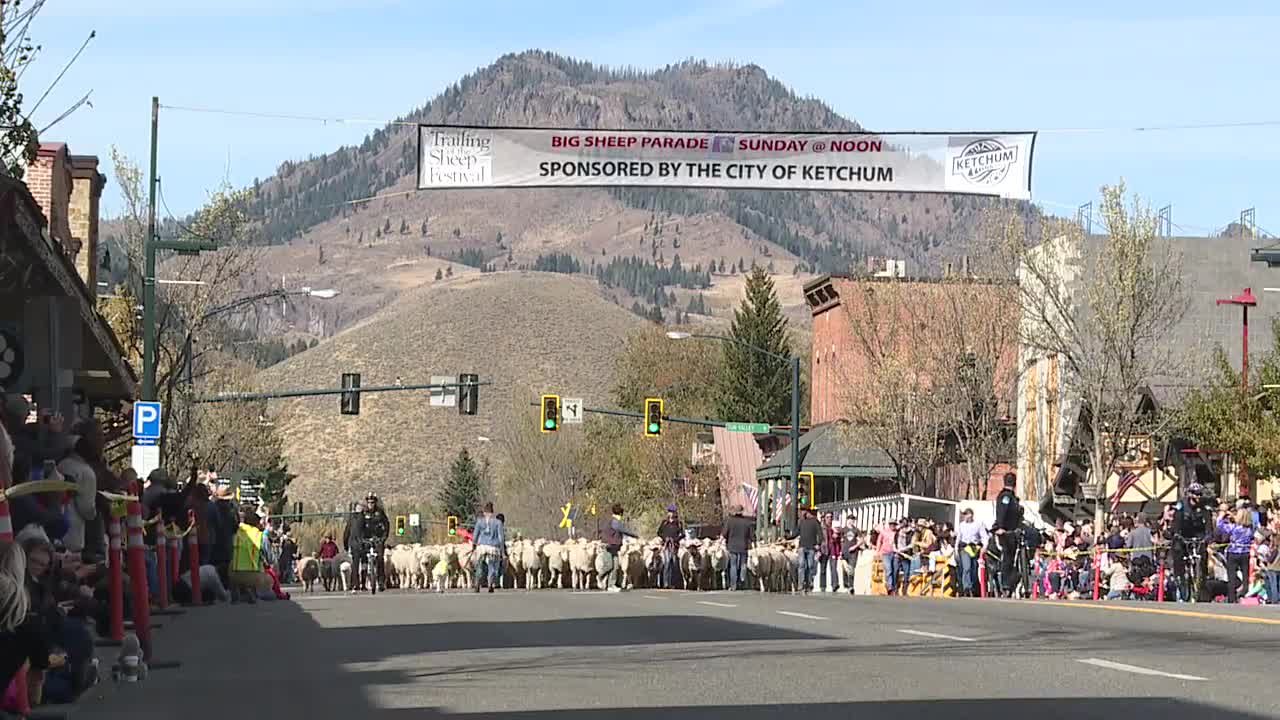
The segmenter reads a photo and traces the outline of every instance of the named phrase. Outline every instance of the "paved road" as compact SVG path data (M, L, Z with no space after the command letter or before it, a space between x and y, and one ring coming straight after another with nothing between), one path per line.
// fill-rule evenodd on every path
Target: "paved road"
M622 594L508 591L489 595L391 592L374 597L315 594L286 602L204 608L171 620L155 635L158 658L182 660L182 668L156 671L146 685L104 690L101 698L85 702L74 718L187 718L384 718L388 720L500 717L515 720L770 718L810 716L905 720L1097 718L1221 719L1280 718L1280 701L1273 689L1280 642L1280 613L1269 608L1192 610L1189 606L1100 605L983 601L636 591Z

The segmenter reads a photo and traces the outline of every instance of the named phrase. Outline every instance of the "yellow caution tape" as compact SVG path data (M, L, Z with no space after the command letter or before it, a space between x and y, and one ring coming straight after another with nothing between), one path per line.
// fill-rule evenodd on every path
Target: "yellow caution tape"
M7 498L23 497L35 494L54 492L75 492L79 489L76 484L60 480L45 479L47 480L31 481L20 483L5 490L3 495Z

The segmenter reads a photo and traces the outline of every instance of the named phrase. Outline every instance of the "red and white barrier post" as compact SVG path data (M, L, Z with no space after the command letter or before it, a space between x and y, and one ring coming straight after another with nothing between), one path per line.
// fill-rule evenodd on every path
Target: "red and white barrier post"
M984 550L979 553L978 572L978 576L980 592L980 597L985 599L988 595L987 564Z
M124 631L123 608L123 553L121 520L113 513L108 523L109 541L108 563L109 593L109 639L117 643L123 641Z
M136 481L129 490L134 499L128 500L126 520L128 565L131 582L134 629L142 646L144 658L150 660L152 656L150 629L150 600L146 568L141 504L137 498L141 495Z
M157 561L158 588L157 599L157 604L160 610L167 610L169 603L169 595L170 583L168 567L169 563L169 553L165 526L161 521L156 528L156 544L155 549Z
M180 561L181 545L183 541L182 537L178 534L176 526L171 522L167 528L169 535L169 540L168 547L170 555L170 561L169 566L172 570L173 577L172 582L176 584L181 574Z
M1166 572L1165 560L1162 556L1158 571L1157 579L1158 585L1156 596L1157 602L1164 602L1165 598Z
M187 534L187 546L189 558L190 582L193 605L203 605L203 599L200 580L200 550L197 521L194 511L188 511L189 523Z
M1101 581L1101 557L1100 547L1095 544L1093 559L1093 588L1092 599L1096 601L1100 599Z

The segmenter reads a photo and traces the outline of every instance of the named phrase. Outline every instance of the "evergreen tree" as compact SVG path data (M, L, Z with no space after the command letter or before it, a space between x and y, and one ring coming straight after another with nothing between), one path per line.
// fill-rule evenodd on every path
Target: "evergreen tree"
M382 237L383 231L380 229L376 229L375 232L375 239L379 239Z
M421 224L420 230L420 234L424 237L428 235L428 223L426 219L424 219Z
M438 492L437 503L443 514L456 516L463 520L469 520L474 516L480 505L484 481L484 469L470 455L467 449L463 448L451 465L448 475Z
M390 219L386 217L382 231L383 234L389 234L391 230L391 226Z
M789 363L749 348L754 347L785 358L792 356L792 342L786 318L783 314L772 279L762 268L757 268L747 277L745 298L735 312L729 336L738 342L723 343L724 370L720 376L717 401L717 417L739 421L786 424L790 422L791 384Z
M403 235L407 234L409 230L408 224L406 220L402 218L402 221L400 227L399 234Z
M444 275L441 269L437 268L435 275L435 280L438 281L443 279Z
M452 277L453 275L452 267L453 266L449 265L446 267L445 276L448 277Z

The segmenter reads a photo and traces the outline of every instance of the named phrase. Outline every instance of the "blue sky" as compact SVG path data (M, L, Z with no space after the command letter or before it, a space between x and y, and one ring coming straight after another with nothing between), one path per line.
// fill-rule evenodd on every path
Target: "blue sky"
M772 0L652 0L648 2L440 2L425 0L50 0L31 31L44 53L23 79L30 100L39 96L92 29L98 36L36 114L37 125L47 123L90 89L93 101L45 135L69 142L74 152L107 156L113 143L141 162L146 160L150 97L157 94L165 104L349 118L391 119L423 103L456 79L508 52L538 47L605 64L653 67L691 57L756 63L803 95L817 96L872 130L1069 129L1280 120L1280 94L1274 93L1280 8L1275 2L1232 1L1233 16L1212 14L1228 3L1076 0L1051 13L1028 11L1029 2L915 2L898 11L885 2ZM1242 209L1256 205L1258 226L1280 233L1280 198L1275 181L1280 163L1280 124L1266 127L1139 133L1125 131L1043 134L1038 143L1032 194L1050 211L1071 215L1075 206L1096 198L1098 186L1121 179L1157 206L1172 204L1173 223L1186 234L1202 234L1236 219ZM359 141L373 127L243 118L164 111L160 122L160 170L169 206L176 214L194 209L224 178L241 185L271 174L278 164ZM121 205L109 185L107 210Z

